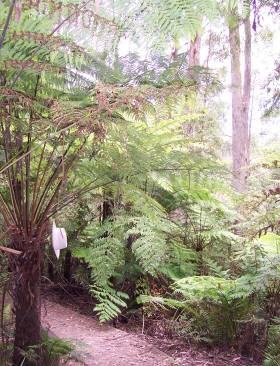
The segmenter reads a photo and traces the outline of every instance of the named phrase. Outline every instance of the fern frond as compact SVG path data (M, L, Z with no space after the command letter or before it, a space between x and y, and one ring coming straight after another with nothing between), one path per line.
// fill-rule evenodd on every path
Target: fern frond
M94 310L97 312L100 321L103 322L116 318L121 311L121 307L126 307L126 302L122 299L128 299L129 297L127 294L120 291L117 291L112 288L109 282L102 287L98 286L91 286L91 290L90 290L94 297L98 300L99 304L95 306Z

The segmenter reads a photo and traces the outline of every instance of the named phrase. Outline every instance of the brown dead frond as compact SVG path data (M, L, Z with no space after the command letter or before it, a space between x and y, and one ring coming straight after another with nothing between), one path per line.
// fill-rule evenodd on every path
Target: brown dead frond
M85 52L84 48L79 46L72 41L67 40L63 39L60 35L50 37L48 34L41 33L35 32L27 32L23 31L19 32L14 31L13 33L8 36L10 40L16 40L14 41L22 40L26 40L30 42L33 41L36 43L48 43L48 47L53 48L58 48L63 46L65 47L66 46L72 50L75 51L81 52Z
M35 100L35 98L29 96L21 92L17 92L7 88L0 88L0 98L1 96L8 97L12 97L13 99L13 101L18 101L25 104L26 106L31 107Z
M33 61L34 60L6 60L4 61L3 61L5 70L6 69L10 68L21 69L30 69L35 71L38 72L44 71L49 72L63 72L67 69L60 67L54 66L49 64L45 64Z

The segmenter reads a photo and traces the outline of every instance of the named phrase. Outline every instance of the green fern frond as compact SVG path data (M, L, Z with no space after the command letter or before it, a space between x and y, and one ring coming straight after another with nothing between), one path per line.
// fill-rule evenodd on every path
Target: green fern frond
M104 284L110 277L117 267L124 265L124 242L115 237L109 236L108 237L98 238L93 239L88 251L88 263L92 271L92 275L95 280L98 284Z
M120 313L122 308L126 307L126 302L122 299L128 299L129 297L127 294L120 291L117 291L112 288L109 282L107 284L101 287L99 286L91 286L91 292L94 297L98 300L99 304L95 306L94 310L97 312L100 321L103 322L116 318Z

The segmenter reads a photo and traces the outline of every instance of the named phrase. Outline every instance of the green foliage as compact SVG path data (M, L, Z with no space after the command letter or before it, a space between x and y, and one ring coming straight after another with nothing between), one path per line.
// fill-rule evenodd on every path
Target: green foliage
M214 166L219 168L222 173L223 167L215 164L215 158L203 151L204 141L193 139L184 143L180 137L182 121L181 112L185 105L181 98L169 111L159 111L164 117L160 120L155 120L153 114L147 115L144 120L136 119L134 115L122 110L118 113L123 119L110 130L102 147L94 160L84 160L80 166L84 174L82 178L96 176L102 187L102 182L110 182L105 188L96 190L93 199L99 202L109 197L111 208L110 216L100 223L102 217L94 207L98 217L89 222L79 235L80 244L72 248L72 255L85 261L91 270L91 276L96 285L102 288L113 275L117 282L122 278L124 269L130 266L136 280L140 272L157 276L158 270L173 279L183 278L187 275L197 274L201 269L201 253L196 250L203 241L202 252L204 248L235 240L235 236L221 226L229 222L229 212L214 195L210 194L210 189L220 190L219 184L214 181ZM184 221L173 219L173 211L177 209L183 210ZM174 111L174 117L164 120L165 114ZM205 264L209 260L205 254ZM100 203L99 210L103 210ZM75 277L80 276L77 271ZM213 175L213 180L208 177Z
M262 248L266 253L271 254L279 254L280 236L272 232L261 236L260 239Z
M145 218L135 217L129 222L133 227L126 232L127 237L134 234L137 238L132 245L132 250L136 258L139 262L144 271L149 273L154 274L159 265L163 262L166 256L167 248L166 236L165 232L168 230L168 226L164 220L158 220L154 222L151 222L150 218Z
M216 1L210 0L205 1L201 0L192 0L187 2L183 1L174 1L166 0L162 1L156 0L151 0L135 2L133 5L122 0L117 3L116 12L120 11L125 2L127 9L126 17L124 18L126 29L133 26L134 24L135 30L129 34L131 38L138 40L144 35L149 36L150 41L158 45L161 43L166 42L166 33L170 38L189 37L194 38L196 33L201 30L201 24L203 18L213 19L216 14Z
M117 183L127 189L122 190L124 205L129 205L132 198L135 207L132 215L124 223L120 215L96 225L96 221L85 226L83 233L88 251L76 252L77 257L84 258L92 272L93 294L101 302L96 308L102 321L116 316L124 302L125 294L114 290L107 282L114 273L126 264L127 241L135 235L131 248L133 255L144 271L155 273L158 266L165 259L167 237L163 218L156 219L157 213L165 214L157 201L143 190L143 182L148 176L142 174L137 183L132 177L145 171L151 171L160 165L160 169L164 169L172 163L175 170L182 165L183 157L179 146L183 134L170 136L170 126L160 131L160 127L147 119L122 135L117 123L124 125L122 131L132 122L123 118L134 110L135 121L139 111L156 109L153 105L168 99L173 107L175 98L190 87L184 80L177 80L186 73L174 73L176 67L168 74L167 66L158 80L157 85L131 88L122 87L123 76L118 75L119 85L108 84L108 76L115 77L116 71L110 73L108 62L91 62L94 58L85 50L61 35L55 40L47 31L56 27L57 17L48 17L52 4L47 3L47 13L41 9L20 8L20 20L11 23L1 48L0 79L0 107L3 137L0 142L5 155L5 163L0 167L1 178L6 179L5 185L1 186L1 214L10 234L8 245L23 254L19 260L24 259L22 265L12 262L15 282L14 291L18 289L18 279L24 278L22 286L28 288L28 283L36 274L40 283L40 261L44 254L44 244L47 237L50 218L80 196L92 191L98 196L102 187L111 184L112 194ZM90 174L76 178L76 161L84 158L78 169L85 163ZM34 347L22 350L24 357L35 358L38 350ZM9 7L3 1L0 6L5 9L0 15L0 24L4 22ZM153 140L149 141L146 131L157 130L153 135ZM168 157L160 153L162 146L167 146ZM149 206L154 209L148 219L145 214ZM121 161L122 170L113 165ZM107 82L93 86L98 80ZM99 72L103 65L105 69L103 75ZM172 145L178 146L174 154ZM128 155L135 158L128 159Z
M227 20L230 27L236 26L240 20L243 20L247 18L250 14L251 2L248 0L244 0L240 1L236 0L227 0L223 2L219 2L219 8L225 15L226 13Z
M278 318L274 318L271 325L269 326L268 331L267 346L265 352L265 359L263 363L263 366L276 366L280 365L280 340L279 336L280 332L280 319Z
M250 1L244 1L242 14L238 1L192 0L188 1L150 0L132 3L126 0L102 2L88 36L94 35L91 46L104 42L101 48L83 48L71 39L80 39L76 31L66 37L66 26L55 39L47 39L48 31L57 25L58 17L50 17L41 9L22 9L20 20L10 25L1 50L0 73L0 98L4 138L0 140L1 180L0 211L9 228L21 236L21 242L7 243L15 249L30 252L28 245L39 235L45 244L49 219L63 209L62 219L67 229L70 249L77 265L73 277L89 290L98 303L94 308L102 322L113 319L138 296L141 303L154 303L175 311L174 323L180 333L200 341L232 343L241 332L242 322L247 321L257 301L261 312L271 317L279 314L280 289L279 276L278 233L262 235L255 248L245 243L246 227L258 227L257 223L263 222L277 229L278 202L267 196L258 218L253 209L249 210L244 225L232 199L227 173L218 150L223 144L216 132L215 125L199 102L201 98L205 107L209 93L216 92L220 86L215 75L201 66L189 71L186 52L172 58L151 51L146 61L134 54L119 58L114 52L106 52L105 40L115 50L122 36L138 41L148 34L154 44L178 43L180 37L194 38L202 29L202 21L206 18L213 20L217 13L217 3L233 16L235 22L250 15ZM44 364L49 365L63 355L67 358L72 351L60 341L43 338ZM152 296L150 276L171 285L164 297ZM3 0L0 4L0 25L4 24L9 8ZM275 171L260 184L278 184L279 172ZM114 23L114 30L104 38L99 36L109 23ZM25 353L25 357L36 357L36 345ZM143 313L152 315L152 307L146 306ZM47 13L56 5L46 2ZM79 23L74 16L69 24ZM269 348L272 355L277 352Z
M150 296L145 296L141 295L137 300L141 302L151 302L168 307L181 310L180 315L176 319L176 327L179 333L192 338L197 341L225 343L231 342L237 337L240 327L242 321L246 320L252 307L248 298L250 293L234 280L227 280L210 276L196 276L185 278L175 282L172 286L175 290L172 298L157 298Z
M42 343L39 345L30 346L28 351L22 351L23 358L22 365L24 366L26 360L32 361L36 362L37 357L37 353L34 351L39 347L42 351L42 363L47 366L56 366L61 364L66 365L70 359L72 359L74 355L74 346L58 338L48 336L47 332L42 331ZM80 362L83 364L85 362Z
M0 289L2 289L2 288L8 280L9 278L8 272L7 259L1 252L0 254L0 271L1 269L0 276Z
M267 81L265 86L267 91L267 97L264 103L265 110L264 115L266 117L270 117L277 116L279 115L280 99L279 78L280 74L279 69L280 71L279 64L278 64L276 68L273 70L271 70L271 73Z
M91 292L100 304L95 307L101 321L105 321L114 317L120 312L120 307L126 307L126 303L121 298L128 299L127 295L119 291L114 290L107 282L114 275L117 279L125 269L126 263L129 264L133 258L138 263L139 269L133 264L132 273L139 272L155 273L155 269L159 266L165 255L166 239L160 231L159 220L154 223L144 217L133 217L129 216L124 212L119 212L119 215L107 220L104 224L98 227L88 226L84 233L86 241L87 248L81 247L77 247L72 250L72 254L79 258L83 258L91 269L92 278L97 285L90 286ZM128 260L128 253L127 242L132 235L136 237L132 244L131 253L134 256ZM162 222L162 230L168 228Z
M197 274L212 274L217 275L218 272L224 276L228 263L230 247L238 243L239 238L231 232L228 228L230 224L234 219L233 211L216 198L209 190L215 191L218 196L221 188L216 182L214 176L209 183L204 177L202 172L197 178L195 170L190 176L172 177L170 180L165 178L164 182L160 181L160 184L163 189L159 194L162 205L170 212L169 217L174 224L172 231L172 238L169 242L169 261L162 267L163 273L168 275L174 280ZM211 173L207 172L208 177Z
M116 291L116 290L112 288L112 284L109 281L107 284L102 286L103 287L97 286L91 286L91 293L95 296L99 303L94 309L97 313L101 322L104 322L116 318L121 311L121 307L126 307L126 302L122 299L129 299L128 295L120 291Z
M8 366L11 359L11 353L13 349L12 344L11 346L10 342L13 336L13 331L11 325L11 304L6 304L8 305L4 305L4 309L1 309L1 314L3 311L3 317L1 323L3 326L3 328L0 327L1 338L0 345L0 355L1 361L3 364L3 366ZM2 294L0 289L0 298L2 301Z
M252 305L251 305L248 298L251 293L249 290L236 280L227 280L210 276L198 276L196 277L191 277L177 281L174 285L175 291L183 295L183 296L191 305L196 304L204 310L206 324L209 333L208 337L220 342L223 340L230 343L237 335L239 323L247 318Z
M42 354L43 364L47 366L56 366L56 365L59 361L64 363L65 365L72 357L72 355L74 350L74 346L58 338L48 337L48 336L46 332L42 332Z
M64 365L68 363L68 361L74 358L79 362L80 362L75 355L74 346L58 338L48 337L47 332L42 331L42 343L38 345L31 346L27 351L22 350L22 354L23 358L21 365L25 365L25 360L31 360L36 361L38 356L35 350L39 348L42 350L42 363L46 366L56 366L59 364ZM1 366L8 366L12 358L12 354L13 348L11 344L3 345L1 342L0 344ZM82 360L80 364L84 364Z
M199 263L199 255L193 250L188 248L182 243L178 240L171 239L168 243L169 244L168 253L168 260L167 260L159 266L159 271L169 278L175 281L185 277L195 275L199 270L198 261Z
M0 344L0 353L1 361L3 366L9 366L10 364L12 351L13 349L12 345L4 345L1 341Z
M201 301L210 298L216 301L220 301L220 294L223 292L230 294L232 290L234 290L236 286L236 280L228 280L211 276L192 276L180 280L174 283L175 291L181 293L185 297L192 299L197 299Z
M280 294L280 269L279 262L280 258L279 254L276 254L278 250L277 244L278 236L267 234L259 242L255 242L248 250L246 254L243 250L243 270L245 273L238 281L243 285L250 287L251 291L257 293L262 298L266 298L271 305L265 310L268 311L271 306L274 310L270 316L276 316L278 309L277 305Z
M131 235L136 237L132 244L131 250L135 257L145 272L154 273L156 268L158 267L165 257L166 247L166 235L164 235L163 230L169 229L164 220L158 220L154 222L144 217L127 217L125 212L121 213L117 216L108 220L102 225L98 227L89 226L84 232L85 237L84 241L88 248L80 247L74 248L72 252L74 256L84 259L92 269L92 277L100 284L105 283L118 268L124 265L125 261L127 241Z

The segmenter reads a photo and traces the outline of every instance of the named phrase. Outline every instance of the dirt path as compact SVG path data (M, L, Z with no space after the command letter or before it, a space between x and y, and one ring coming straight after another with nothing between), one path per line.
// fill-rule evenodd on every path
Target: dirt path
M42 322L45 328L49 330L58 337L77 345L79 353L84 361L88 366L167 366L175 365L171 361L168 355L159 350L154 346L146 342L136 335L130 334L107 325L101 324L89 317L80 314L70 309L55 303L44 300L42 306ZM67 365L72 366L81 365L77 362L71 360Z

